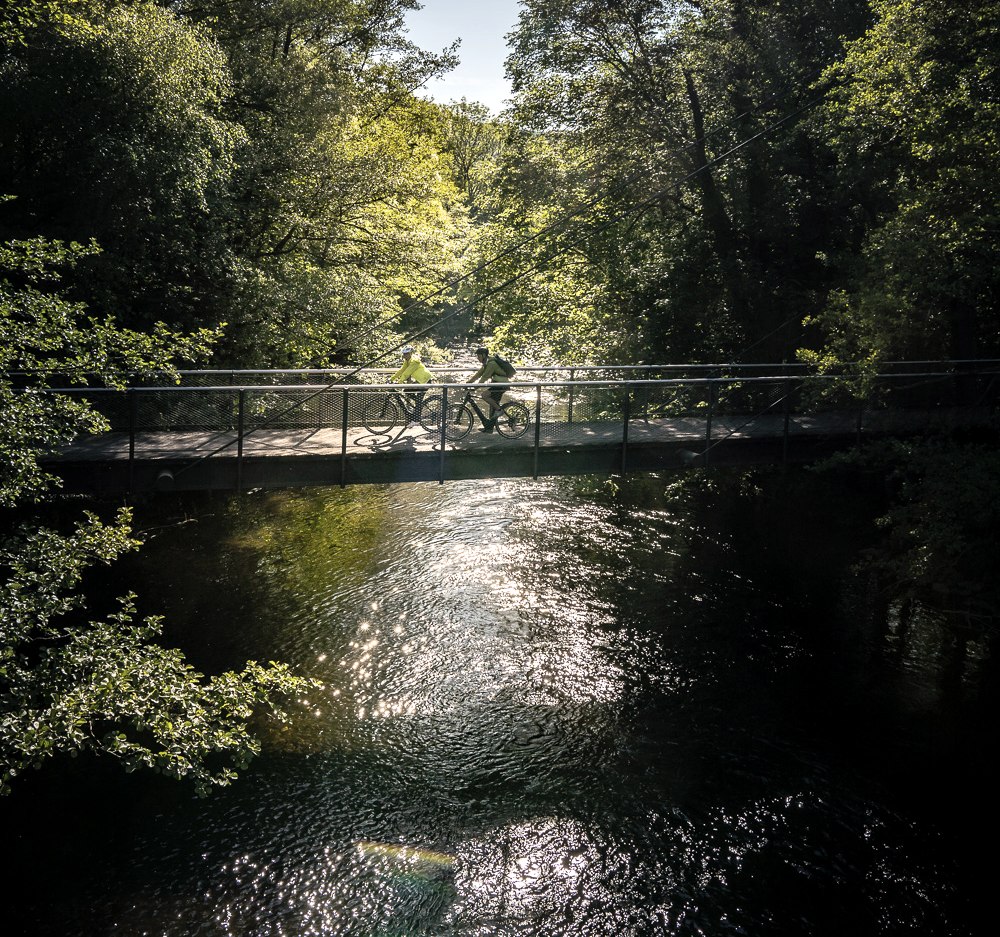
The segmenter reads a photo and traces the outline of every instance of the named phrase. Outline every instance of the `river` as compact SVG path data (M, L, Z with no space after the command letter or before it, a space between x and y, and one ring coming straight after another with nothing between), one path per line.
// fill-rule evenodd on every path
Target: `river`
M155 500L136 511L147 546L117 568L111 581L135 587L143 611L165 615L167 637L203 672L240 668L246 659L281 660L324 682L324 690L295 705L289 727L264 727L264 752L231 787L200 800L173 782L93 768L46 769L0 804L5 834L5 934L297 937L403 935L615 935L945 935L987 934L994 839L996 676L988 639L923 612L908 617L878 600L857 561L872 535L876 496L849 478L800 472L752 485L678 494L674 478L637 479L620 490L604 480L492 480Z

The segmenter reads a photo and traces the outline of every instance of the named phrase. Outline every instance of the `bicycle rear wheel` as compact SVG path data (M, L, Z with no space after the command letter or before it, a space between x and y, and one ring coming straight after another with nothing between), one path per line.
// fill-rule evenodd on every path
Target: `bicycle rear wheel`
M425 398L420 414L419 421L425 430L431 432L440 432L440 426L441 396Z
M375 435L386 435L402 422L402 414L398 403L388 396L383 398L374 398L366 401L362 408L361 418L364 426Z
M509 438L518 438L526 432L531 422L531 418L528 408L522 403L518 401L512 401L501 406L501 411L496 420L496 428L498 433Z

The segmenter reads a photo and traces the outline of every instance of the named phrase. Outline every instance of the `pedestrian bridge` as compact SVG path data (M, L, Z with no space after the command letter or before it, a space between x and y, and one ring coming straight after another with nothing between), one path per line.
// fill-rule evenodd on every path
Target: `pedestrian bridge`
M387 369L283 371L185 371L179 384L131 381L126 389L83 387L51 388L45 391L84 399L105 416L110 429L51 454L44 461L68 491L100 495L161 490L227 490L502 477L666 471L708 466L803 463L878 438L940 432L990 433L995 426L1000 361L915 361L891 363L876 374L822 373L803 365L656 365L520 369L506 399L523 403L519 437L479 433L479 418L463 438L454 438L468 426L455 427L468 387L462 374L436 370L437 384L406 387L410 395L424 390L430 412L408 421L402 413L396 425L381 404L400 387L387 384Z

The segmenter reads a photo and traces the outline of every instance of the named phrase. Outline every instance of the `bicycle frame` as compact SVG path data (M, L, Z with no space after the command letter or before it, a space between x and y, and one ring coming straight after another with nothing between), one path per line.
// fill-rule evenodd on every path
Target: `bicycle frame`
M435 404L438 397L434 394L428 395L426 389L415 390L412 397L402 388L387 388L362 405L361 418L363 425L376 436L389 433L399 427L405 428L413 423L419 423L429 431L433 431L438 424L439 406Z
M401 409L408 423L418 421L428 405L428 396L426 391L413 391L416 400L412 407L408 405L409 394L403 389L392 391L386 395L386 399L394 399Z
M484 414L477 401L477 396L473 392L471 387L466 389L466 394L461 405L468 405L478 416L481 421L485 422L493 417ZM502 411L505 405L501 401L497 406L497 411Z

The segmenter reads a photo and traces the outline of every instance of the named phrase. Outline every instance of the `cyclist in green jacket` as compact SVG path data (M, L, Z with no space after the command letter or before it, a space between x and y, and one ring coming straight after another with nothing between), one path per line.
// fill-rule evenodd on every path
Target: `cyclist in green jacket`
M482 428L480 432L490 433L494 431L502 397L505 392L509 390L510 386L507 374L485 346L480 346L474 351L481 365L480 369L470 377L468 383L482 383L489 382L488 386L479 390L478 394L488 407L487 413L493 414L490 419L484 419Z
M434 378L430 371L424 366L419 356L409 344L400 349L403 359L403 366L388 379L390 383L406 383L429 384L434 382ZM420 413L424 401L425 391L421 390L414 395L416 412Z

